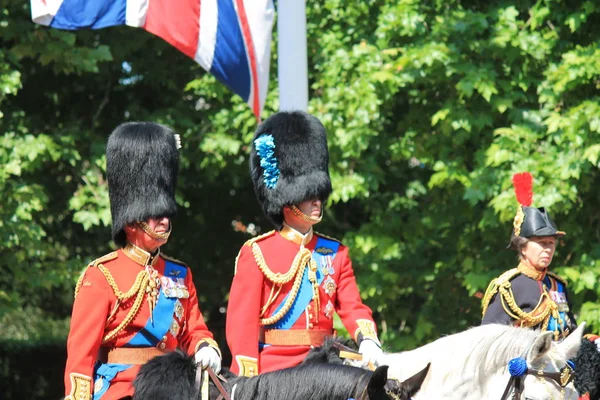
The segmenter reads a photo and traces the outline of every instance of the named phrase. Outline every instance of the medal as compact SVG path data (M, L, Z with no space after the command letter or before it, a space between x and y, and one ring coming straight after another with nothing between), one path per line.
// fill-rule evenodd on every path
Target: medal
M324 310L324 315L325 313L326 318L331 319L333 315L334 308L332 303L329 300Z
M325 291L330 297L335 293L337 286L335 282L331 277L332 276L327 276L323 284L324 285L324 289Z

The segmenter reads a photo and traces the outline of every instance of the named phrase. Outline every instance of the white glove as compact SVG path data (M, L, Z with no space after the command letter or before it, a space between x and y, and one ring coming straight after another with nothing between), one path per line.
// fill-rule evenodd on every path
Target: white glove
M221 360L220 356L217 351L213 347L209 346L205 346L196 352L195 357L196 364L201 366L202 369L209 367L217 374L221 371Z
M377 367L379 358L383 355L383 352L378 344L374 341L370 339L363 339L359 347L359 352L363 357L362 363L362 367L367 367L371 363Z

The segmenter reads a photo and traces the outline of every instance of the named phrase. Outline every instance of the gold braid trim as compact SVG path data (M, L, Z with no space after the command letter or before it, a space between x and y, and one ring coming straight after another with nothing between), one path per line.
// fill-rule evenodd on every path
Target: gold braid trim
M274 230L272 230L266 233L255 237L248 240L244 243L244 246L251 246L252 244L257 242L263 239L271 236L275 234L277 232Z
M297 295L302 279L305 270L308 263L304 263L303 267L299 270L295 280L291 291L285 303L281 309L274 315L268 318L263 318L259 320L262 325L270 325L278 321L288 312L292 305ZM316 262L310 259L311 269L316 269ZM309 256L311 255L309 251Z
M551 276L551 277L560 282L564 285L566 286L567 285L567 281L566 280L555 273L550 271L547 271L547 275Z
M188 265L184 262L182 261L167 255L163 253L159 254L166 260L170 261L177 264L182 265L187 267Z
M514 232L515 236L520 236L521 228L525 218L525 213L524 215L523 209L521 205L519 205L518 209L513 221Z
M112 252L107 254L91 262L88 266L88 268L90 267L94 267L104 262L112 260L118 257L118 253L115 251ZM77 281L74 293L74 297L76 298L79 291L83 282L83 280L85 276L87 269L82 272Z
M341 240L332 237L321 233L319 232L315 232L317 235L330 240L335 241L341 244L342 243Z
M113 339L131 323L139 311L145 295L150 279L146 271L141 271L139 272L133 285L128 291L124 293L120 291L110 271L101 264L96 267L102 272L117 298L117 304L134 296L137 295L131 309L123 321L114 329L105 335L102 341L102 345ZM108 319L110 320L119 306L116 305Z
M74 294L74 298L76 298L78 294L84 279L85 275L85 271L81 273L76 284Z
M518 268L514 268L507 271L502 274L497 278L493 279L488 286L484 295L482 299L482 318L484 317L488 307L494 295L498 292L500 284L505 282L509 282L513 278L519 274Z
M251 246L256 263L261 271L269 281L275 284L282 285L289 282L296 277L298 271L301 266L305 266L312 254L308 249L302 247L295 257L291 267L285 274L275 273L271 271L267 265L261 250L257 243L253 243Z

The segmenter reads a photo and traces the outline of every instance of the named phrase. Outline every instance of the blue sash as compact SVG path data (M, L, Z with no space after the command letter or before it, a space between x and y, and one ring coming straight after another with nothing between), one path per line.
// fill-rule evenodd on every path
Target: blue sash
M167 297L164 292L164 290L160 290L159 296L153 312L153 318L149 318L144 328L139 331L124 347L155 347L168 331L173 320L174 311L177 298ZM179 278L186 278L187 268L176 264L170 261L166 261L164 273L164 277L169 277L172 273Z
M280 320L265 328L270 329L290 329L303 313L305 309L310 303L313 297L313 289L312 284L308 278L309 267L305 268L298 293L290 309ZM317 262L317 284L320 285L324 279L324 275L320 267L326 260L321 258L327 256L333 260L339 248L339 242L324 238L319 236L315 247L315 251L312 252L312 258ZM288 298L289 294L283 300L277 308L274 313L275 314L282 308Z
M132 365L118 364L104 364L100 363L96 365L95 372L94 382L97 382L100 378L102 382L102 387L96 391L94 386L93 400L97 400L101 399L106 392L110 386L110 383L118 373L126 370L132 367Z

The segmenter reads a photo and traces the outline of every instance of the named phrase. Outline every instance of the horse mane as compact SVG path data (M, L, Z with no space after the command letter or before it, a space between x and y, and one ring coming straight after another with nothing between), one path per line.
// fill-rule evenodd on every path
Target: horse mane
M196 367L194 358L189 356L179 349L171 353L154 358L141 367L133 383L134 389L133 400L190 400L198 398L198 394L195 384Z
M330 336L325 338L324 343L320 346L312 348L306 357L302 362L301 365L314 363L333 364L341 365L344 361L339 354L339 350L335 347L337 343L356 351L356 347L353 340L338 336Z
M350 398L365 399L373 372L350 366L313 362L294 367L262 374L254 377L236 376L226 369L222 372L228 380L224 385L229 393L236 384L235 400L265 400L275 398L297 400L309 398L318 399L346 399ZM156 357L141 367L139 372L133 383L135 390L133 400L199 400L199 394L195 385L196 367L194 358L179 350L170 353ZM215 386L210 384L210 398L216 398L218 394ZM386 379L387 367L381 376Z
M382 362L391 366L390 371L390 377L405 379L429 362L431 366L423 386L435 391L435 394L444 397L451 393L451 399L471 399L480 398L473 388L485 389L488 378L506 369L508 361L513 358L525 355L525 351L533 344L539 332L523 328L518 328L506 325L489 324L471 328L465 331L446 336L414 350L393 354L385 354Z
M474 364L479 365L487 371L500 369L506 367L508 360L516 357L523 356L525 352L533 343L540 332L532 330L504 325L492 324L472 328L467 332L471 331L479 335L479 339L476 344L471 342L469 346L463 349L467 355L465 359L465 363L472 361Z
M229 385L239 385L235 393L236 400L265 400L275 398L291 400L297 400L311 398L317 399L334 398L361 398L360 393L365 392L373 372L349 366L331 364L309 363L303 365L263 374L251 378L237 377L229 380ZM317 380L318 385L314 385Z

